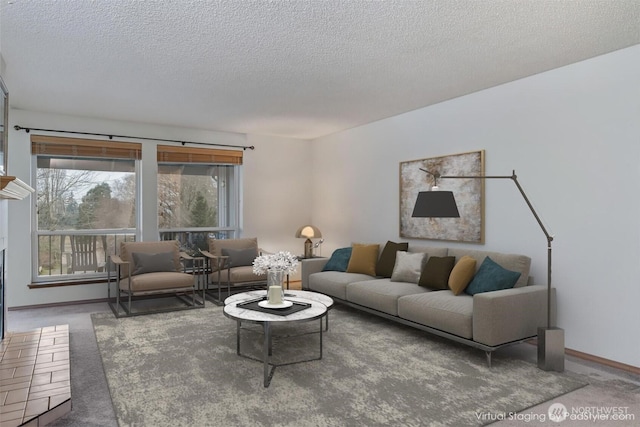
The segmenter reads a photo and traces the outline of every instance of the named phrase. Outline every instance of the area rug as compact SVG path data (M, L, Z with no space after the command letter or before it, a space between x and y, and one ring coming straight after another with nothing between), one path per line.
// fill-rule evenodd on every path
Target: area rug
M540 371L534 364L494 354L493 367L487 367L484 352L465 346L343 306L337 306L330 313L329 330L323 334L323 359L277 367L269 388L263 388L263 367L261 363L236 355L236 323L224 316L221 307L212 306L203 309L116 319L109 313L92 314L92 321L119 426L421 426L482 425L492 419L486 415L517 412L584 386L583 382L564 374ZM319 328L318 321L276 328L272 356L282 363L314 357L319 351L319 335L309 333ZM259 329L242 331L242 351L260 357L262 338Z

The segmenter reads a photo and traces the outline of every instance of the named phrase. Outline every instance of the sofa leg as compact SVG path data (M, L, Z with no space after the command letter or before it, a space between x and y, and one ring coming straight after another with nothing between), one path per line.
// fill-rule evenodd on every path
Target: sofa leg
M490 368L491 368L492 362L492 352L490 351L485 351L486 355L487 366Z

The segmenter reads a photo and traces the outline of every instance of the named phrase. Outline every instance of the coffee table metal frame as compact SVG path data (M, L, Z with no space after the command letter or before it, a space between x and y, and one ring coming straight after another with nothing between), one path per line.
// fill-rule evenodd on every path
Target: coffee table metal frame
M322 359L323 351L323 331L322 318L327 318L328 310L333 303L332 299L320 294L314 299L306 298L304 294L314 294L306 291L293 291L284 298L294 301L310 304L309 308L285 316L237 307L238 304L264 297L267 291L254 291L233 295L225 300L224 313L226 317L236 321L237 327L236 347L237 355L263 363L263 371L264 377L263 384L265 388L269 386L275 372L276 367L308 362ZM290 362L277 364L271 362L272 350L272 323L310 322L319 319L319 353L318 357ZM243 322L261 325L263 330L263 349L262 360L241 352L241 331ZM319 301L323 299L330 307Z

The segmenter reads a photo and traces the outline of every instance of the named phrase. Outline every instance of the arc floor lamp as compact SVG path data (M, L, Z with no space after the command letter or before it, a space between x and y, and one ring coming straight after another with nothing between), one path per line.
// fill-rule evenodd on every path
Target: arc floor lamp
M551 325L551 282L552 246L553 236L547 230L523 189L518 180L514 169L512 175L498 176L442 176L437 172L433 172L420 168L424 172L432 176L435 184L430 191L424 191L419 193L413 210L412 217L446 217L453 218L460 217L453 192L439 190L438 183L439 179L512 179L536 220L547 240L547 326L538 328L538 367L543 370L564 371L564 330Z

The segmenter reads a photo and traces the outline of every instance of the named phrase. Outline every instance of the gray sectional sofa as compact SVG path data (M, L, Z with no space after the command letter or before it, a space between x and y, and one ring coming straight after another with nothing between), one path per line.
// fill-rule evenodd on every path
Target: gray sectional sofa
M502 347L527 340L537 335L537 328L546 324L546 312L547 292L546 286L532 284L529 276L530 258L526 256L468 249L416 246L409 245L408 252L425 252L428 257L454 256L457 260L466 255L476 259L476 271L487 256L504 268L521 274L513 288L468 295L464 293L456 295L450 290L435 290L413 283L394 281L390 279L372 275L339 271L322 271L329 258L303 259L301 276L303 289L319 292L330 296L338 302L466 344L485 351L490 367L492 352ZM555 324L555 289L552 289L552 320Z

